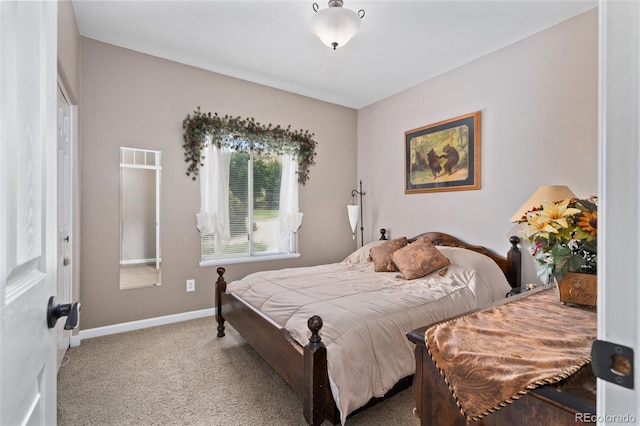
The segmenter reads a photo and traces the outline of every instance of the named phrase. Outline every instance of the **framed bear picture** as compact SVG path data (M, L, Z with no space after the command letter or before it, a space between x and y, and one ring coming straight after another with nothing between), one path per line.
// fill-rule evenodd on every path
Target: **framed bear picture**
M481 111L468 114L425 126L405 132L405 194L443 191L474 190L480 189L480 169Z

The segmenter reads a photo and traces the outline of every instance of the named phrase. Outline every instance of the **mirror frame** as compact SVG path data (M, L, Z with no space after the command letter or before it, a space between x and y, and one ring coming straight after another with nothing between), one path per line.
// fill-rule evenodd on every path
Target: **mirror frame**
M161 285L161 226L160 213L162 166L162 151L124 147L120 147L120 190L119 211L120 235L119 248L119 289L124 290ZM124 186L124 174L128 169L139 170L149 170L154 172L155 190L154 198L155 202L155 257L148 257L142 255L140 259L128 260L124 259L125 232L127 228L124 224L124 208L127 197L124 196L126 190ZM123 267L128 265L153 265L157 272L157 279L155 279L154 272L147 269L144 274L150 277L142 282L123 285Z

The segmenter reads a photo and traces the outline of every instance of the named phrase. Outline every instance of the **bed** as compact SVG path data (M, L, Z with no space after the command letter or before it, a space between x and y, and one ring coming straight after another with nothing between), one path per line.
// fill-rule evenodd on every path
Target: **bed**
M304 417L309 425L318 425L325 421L344 424L348 416L384 397L410 386L415 367L414 348L404 335L412 329L493 303L520 286L520 254L517 237L511 237L511 247L505 258L482 246L470 245L445 233L431 232L408 239L406 247L412 249L427 244L437 247L437 252L450 261L447 265L424 277L409 280L402 278L407 270L378 272L379 260L371 261L370 254L396 240L381 240L364 245L340 263L253 273L240 280L227 284L224 278L225 268L218 268L216 286L217 327L218 337L224 337L227 320L257 352L302 396Z

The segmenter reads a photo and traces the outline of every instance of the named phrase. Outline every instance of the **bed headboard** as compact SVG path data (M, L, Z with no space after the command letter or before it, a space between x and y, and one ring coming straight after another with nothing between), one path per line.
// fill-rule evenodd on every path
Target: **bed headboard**
M520 238L516 236L511 236L510 239L511 246L506 257L500 255L486 247L468 244L451 235L439 232L428 232L416 236L408 240L409 243L425 236L429 238L434 245L459 247L475 251L485 255L489 257L495 261L504 273L510 285L514 288L521 286L521 253L518 246ZM386 239L386 229L380 229L381 239Z

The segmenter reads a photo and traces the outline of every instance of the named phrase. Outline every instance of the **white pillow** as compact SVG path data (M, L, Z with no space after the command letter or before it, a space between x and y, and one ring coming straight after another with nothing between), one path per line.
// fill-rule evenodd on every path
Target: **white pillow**
M342 263L355 264L372 261L370 257L370 249L375 246L379 244L383 243L387 240L378 240L369 243L358 249L351 254L346 258L344 259Z
M502 270L490 257L474 251L458 247L441 246L437 246L439 251L449 259L451 264L476 271L476 286L471 290L476 294L480 306L505 298L507 293L512 289L505 276Z

